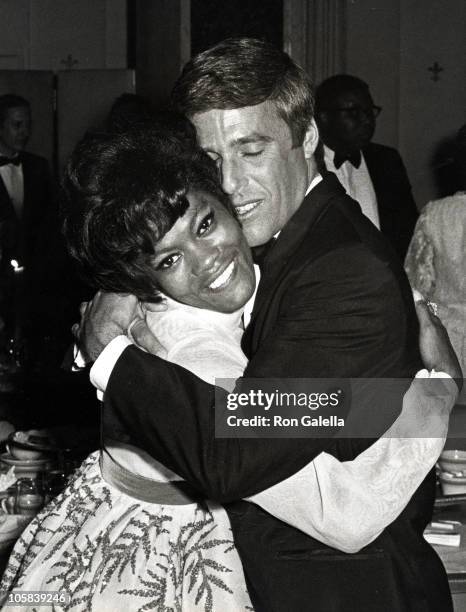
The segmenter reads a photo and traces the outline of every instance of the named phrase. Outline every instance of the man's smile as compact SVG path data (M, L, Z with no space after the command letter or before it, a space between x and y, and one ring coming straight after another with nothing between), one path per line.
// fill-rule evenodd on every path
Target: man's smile
M259 206L262 204L263 200L261 199L254 200L250 200L244 203L240 204L234 204L235 210L239 219L246 217Z

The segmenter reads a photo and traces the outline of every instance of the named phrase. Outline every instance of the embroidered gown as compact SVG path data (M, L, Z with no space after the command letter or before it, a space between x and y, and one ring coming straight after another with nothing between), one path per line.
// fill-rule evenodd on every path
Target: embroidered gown
M16 544L0 586L0 591L63 591L72 595L69 604L55 604L54 609L88 612L132 612L150 610L169 612L236 612L252 610L239 557L234 546L229 520L224 509L215 503L156 503L127 495L111 477L113 472L138 475L135 492L144 494L152 485L181 479L138 448L109 441L103 451L91 454L74 474L66 489L31 522ZM227 315L193 308L170 301L169 310L157 314L157 329L160 340L168 350L168 359L190 369L209 382L215 377L238 377L247 363L240 349L241 329L241 311ZM103 478L99 458L109 467L110 483ZM17 610L51 610L50 606L23 606ZM225 360L218 360L219 349L225 356Z
M66 490L48 505L29 525L15 547L0 586L0 591L65 591L71 594L70 605L55 606L56 610L111 612L154 610L167 612L230 611L252 610L239 557L233 543L229 520L223 508L213 503L184 503L180 493L168 495L162 489L180 478L139 449L107 439L102 453L93 453L77 471ZM346 552L355 552L376 538L398 515L435 462L442 448L448 424L424 416L433 413L428 404L452 406L456 395L456 383L437 378L439 385L433 395L416 378L404 397L402 413L386 434L353 461L343 462L324 452L296 474L248 499L276 517L324 543ZM168 351L167 359L189 369L209 382L214 378L234 380L243 373L247 361L240 348L241 330L239 312L228 315L188 307L169 300L168 311L157 314L157 335ZM405 433L414 424L417 437ZM35 606L28 609L46 611L52 608Z

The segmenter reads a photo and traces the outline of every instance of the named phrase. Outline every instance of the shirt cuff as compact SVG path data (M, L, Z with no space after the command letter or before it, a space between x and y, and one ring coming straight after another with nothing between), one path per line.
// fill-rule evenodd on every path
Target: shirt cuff
M90 370L90 379L92 384L96 387L98 399L102 401L109 379L115 365L122 353L132 343L125 335L120 335L113 339L105 348L101 353Z

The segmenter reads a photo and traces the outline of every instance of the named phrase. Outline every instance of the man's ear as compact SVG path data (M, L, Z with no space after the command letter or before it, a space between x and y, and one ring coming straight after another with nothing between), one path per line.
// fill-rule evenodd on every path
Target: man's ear
M303 143L303 147L305 158L308 159L313 156L319 141L319 134L318 129L316 123L313 118L306 131Z

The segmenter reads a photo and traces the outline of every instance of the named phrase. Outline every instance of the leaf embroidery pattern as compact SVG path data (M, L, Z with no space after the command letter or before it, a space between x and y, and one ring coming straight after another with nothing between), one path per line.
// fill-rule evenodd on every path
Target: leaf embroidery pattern
M191 520L175 524L176 510L169 506L143 505L127 497L122 505L120 493L116 496L101 478L98 466L98 453L94 453L82 465L71 480L64 494L59 496L31 522L16 545L0 586L1 591L21 588L28 576L27 570L36 571L37 566L45 566L46 575L42 582L49 590L71 592L71 602L65 609L83 612L100 612L98 602L115 600L122 609L127 596L127 610L169 612L195 611L214 612L222 608L221 602L229 600L229 610L236 599L228 577L232 572L230 561L234 545L231 537L216 537L217 523L209 508L198 505L189 513ZM247 604L242 610L253 610ZM221 529L221 535L225 536L225 530Z

